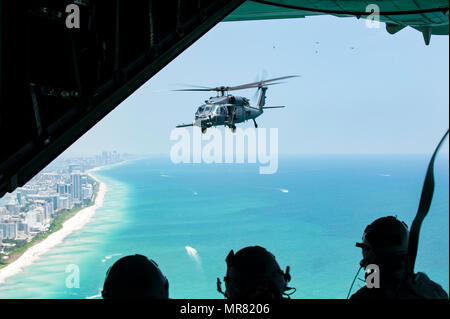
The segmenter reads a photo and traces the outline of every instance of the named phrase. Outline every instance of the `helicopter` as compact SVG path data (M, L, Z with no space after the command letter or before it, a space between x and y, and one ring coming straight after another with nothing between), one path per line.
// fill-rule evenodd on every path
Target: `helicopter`
M257 128L256 118L263 114L264 109L284 108L286 106L265 106L266 93L268 86L282 83L277 81L300 76L293 75L285 76L236 86L204 87L197 86L195 88L172 90L175 91L217 91L217 97L211 97L196 110L194 123L190 124L181 124L176 126L176 128L195 126L200 127L203 134L205 134L208 128L218 126L224 126L229 127L234 134L236 131L236 124L251 120L253 121L255 128ZM227 93L230 91L241 90L251 88L257 88L256 94L260 93L257 102L256 107L250 106L250 99L240 96L234 96Z

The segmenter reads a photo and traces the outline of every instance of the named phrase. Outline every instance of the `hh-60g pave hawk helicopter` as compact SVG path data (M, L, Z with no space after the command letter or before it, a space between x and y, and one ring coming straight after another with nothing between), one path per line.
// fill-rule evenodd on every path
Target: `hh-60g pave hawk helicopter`
M227 126L232 129L233 133L237 130L235 124L244 122L248 120L253 120L256 129L258 126L255 119L263 113L264 109L279 108L283 108L286 106L274 106L266 107L265 104L266 93L268 86L283 83L275 81L296 77L299 75L292 75L240 85L231 87L223 86L213 88L203 87L199 87L195 88L174 90L175 91L215 91L219 94L215 97L212 97L199 107L195 114L195 121L191 124L183 124L175 126L178 128L192 126L197 126L201 128L202 133L206 133L207 128L215 126ZM249 99L239 96L233 96L228 94L229 91L247 89L250 88L258 88L259 96L256 107L250 106Z

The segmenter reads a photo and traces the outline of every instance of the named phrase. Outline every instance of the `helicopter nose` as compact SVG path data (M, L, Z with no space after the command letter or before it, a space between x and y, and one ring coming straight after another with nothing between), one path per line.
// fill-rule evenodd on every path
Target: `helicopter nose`
M206 119L198 118L197 120L196 118L194 125L195 125L202 128L205 127L207 127L207 121Z

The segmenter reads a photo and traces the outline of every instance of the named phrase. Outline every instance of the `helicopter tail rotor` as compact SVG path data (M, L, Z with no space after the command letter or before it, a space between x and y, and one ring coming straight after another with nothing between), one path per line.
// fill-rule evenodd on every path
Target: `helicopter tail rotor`
M266 94L266 92L268 88L267 86L263 86L258 88L259 93L259 97L257 103L257 108L261 111L262 111L265 104Z
M255 82L261 82L268 78L268 73L266 69L263 69L256 77ZM258 87L254 94L253 99L254 104L258 103L257 102L258 97L260 89L262 88Z

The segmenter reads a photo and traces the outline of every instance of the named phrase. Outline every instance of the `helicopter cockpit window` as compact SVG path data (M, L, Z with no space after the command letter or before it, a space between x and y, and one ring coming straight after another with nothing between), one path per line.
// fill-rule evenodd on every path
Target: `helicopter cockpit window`
M197 113L202 113L205 107L203 104L202 106L201 106L198 108Z
M207 113L211 110L211 106L207 106L205 109L205 113Z

